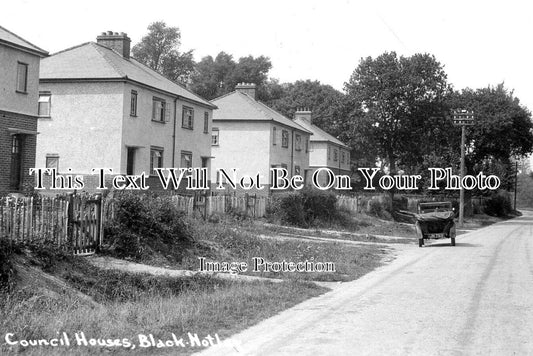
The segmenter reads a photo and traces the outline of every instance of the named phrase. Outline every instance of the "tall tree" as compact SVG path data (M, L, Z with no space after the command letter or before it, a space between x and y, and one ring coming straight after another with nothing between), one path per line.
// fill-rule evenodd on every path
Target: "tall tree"
M449 99L448 106L452 108L461 108L472 109L475 114L475 124L467 129L467 144L468 148L467 165L472 167L477 163L489 160L497 160L508 161L514 157L524 157L533 151L533 126L531 113L528 109L521 105L519 99L501 83L497 85L475 90L466 88L460 92L454 92Z
M313 123L331 134L336 136L341 133L342 107L344 98L344 94L329 85L322 84L318 81L304 80L300 80L293 83L282 84L282 94L277 98L267 100L267 104L291 119L298 108L304 108L311 109L313 113Z
M253 83L258 86L260 99L263 100L261 95L270 92L263 87L267 86L268 73L272 66L269 58L264 56L254 57L252 56L242 57L236 62L231 55L221 51L213 60L213 56L206 56L196 65L194 74L191 79L191 89L196 93L210 100L234 90L236 85L241 82Z
M184 83L188 81L194 69L194 64L192 50L182 53L179 51L181 35L178 27L168 27L164 21L160 21L152 23L148 27L148 34L143 37L132 49L133 57L173 81Z
M434 121L444 121L445 99L450 90L447 82L447 78L442 66L431 54L416 54L410 57L399 56L394 52L387 52L375 58L369 57L362 59L345 86L347 97L345 103L345 120L342 128L353 149L355 158L363 159L368 162L377 159L389 167L392 172L396 171L396 166L400 163L413 167L423 161L422 138Z

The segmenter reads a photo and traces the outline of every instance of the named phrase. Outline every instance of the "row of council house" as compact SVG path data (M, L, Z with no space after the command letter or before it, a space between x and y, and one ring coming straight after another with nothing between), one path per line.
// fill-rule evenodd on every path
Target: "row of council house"
M149 174L150 188L162 187L153 170L157 168L207 167L212 184L222 178L215 173L222 169L237 169L240 175L261 175L268 180L270 167L282 167L287 169L290 175L301 174L307 181L314 170L326 166L338 174L349 174L350 168L349 147L311 123L311 110L298 110L292 120L256 100L256 84L240 83L233 92L209 102L130 57L131 40L126 34L108 31L98 35L95 42L87 42L51 55L0 26L1 91L0 108L0 194L23 191L34 178L29 175L29 169L35 167L54 168L64 176L83 175L86 190L96 189L98 175L93 174L92 168L104 168L113 170L107 176Z

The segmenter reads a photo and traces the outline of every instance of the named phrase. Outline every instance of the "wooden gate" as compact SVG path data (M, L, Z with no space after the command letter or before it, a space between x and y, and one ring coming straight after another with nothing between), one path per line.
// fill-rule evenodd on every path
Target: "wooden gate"
M68 235L73 251L74 255L87 255L94 254L101 244L102 240L102 199L101 195L91 196L93 197L73 194L69 196L68 227Z

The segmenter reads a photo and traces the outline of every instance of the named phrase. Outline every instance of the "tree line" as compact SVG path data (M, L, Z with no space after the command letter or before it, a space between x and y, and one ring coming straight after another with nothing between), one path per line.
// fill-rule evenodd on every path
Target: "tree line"
M344 93L318 81L300 80L293 83L282 83L268 76L273 64L267 56L234 58L231 54L221 52L215 56L207 56L195 63L192 51L180 52L180 30L176 27L169 27L163 22L154 22L148 28L148 33L132 49L133 57L174 81L184 85L197 94L209 100L233 91L238 82L256 83L258 99L291 119L296 108L310 108L313 112L313 123L350 145L354 171L359 167L371 167L378 163L384 171L394 173L400 171L410 174L425 173L429 167L448 167L459 168L461 129L453 124L450 112L458 107L475 111L475 124L467 128L466 143L466 166L468 175L483 171L507 177L513 161L524 157L533 151L533 125L530 112L503 83L481 88L456 90L448 82L444 66L432 55L424 52L405 57L394 52L386 52L376 57L362 58L345 84ZM508 178L503 184L513 184Z

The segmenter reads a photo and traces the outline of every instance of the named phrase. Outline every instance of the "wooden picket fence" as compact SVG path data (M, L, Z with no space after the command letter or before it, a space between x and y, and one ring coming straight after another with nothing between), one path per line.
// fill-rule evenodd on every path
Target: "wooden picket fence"
M63 249L71 249L74 254L93 254L101 243L103 235L102 224L102 200L100 196L93 197L85 195L71 195L59 197L0 198L0 240L5 240L13 242L50 244Z

